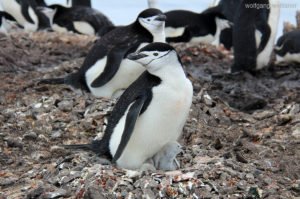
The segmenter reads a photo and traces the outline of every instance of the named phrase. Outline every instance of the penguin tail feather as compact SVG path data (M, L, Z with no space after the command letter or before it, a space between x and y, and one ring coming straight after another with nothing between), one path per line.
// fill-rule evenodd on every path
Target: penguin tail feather
M91 151L95 153L100 156L105 156L111 158L111 154L110 154L108 145L106 144L101 140L93 140L92 143L88 144L83 144L65 145L60 145L66 149L71 149L80 150Z
M65 78L52 78L48 79L43 79L38 82L38 84L65 84Z

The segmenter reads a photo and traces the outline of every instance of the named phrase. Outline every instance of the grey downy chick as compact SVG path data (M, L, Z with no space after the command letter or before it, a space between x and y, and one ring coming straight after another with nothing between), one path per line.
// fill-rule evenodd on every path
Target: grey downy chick
M181 167L180 166L180 165L176 158L177 155L181 152L182 152L182 147L179 143L175 141L170 141L172 142L169 142L157 153L151 158L148 159L143 165L140 170L144 171L147 170L162 170L166 171L171 170L175 170Z

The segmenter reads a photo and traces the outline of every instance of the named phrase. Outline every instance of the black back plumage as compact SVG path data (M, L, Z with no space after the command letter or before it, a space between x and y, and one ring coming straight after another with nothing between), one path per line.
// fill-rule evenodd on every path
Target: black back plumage
M216 33L217 27L215 21L216 17L222 18L225 19L225 18L222 14L219 9L219 7L214 7L206 10L201 13L197 13L185 10L175 10L164 13L167 17L166 23L166 27L178 28L179 27L185 27L185 30L182 36L171 38L167 38L168 43L169 42L188 42L193 38L191 37L205 36L210 34L213 35Z
M103 137L101 140L94 140L91 144L75 145L66 145L63 147L74 149L85 149L90 150L102 156L106 156L112 158L109 148L109 142L115 128L119 121L124 115L126 111L130 104L131 104L136 100L141 97L146 97L145 103L144 103L140 114L143 114L146 110L152 99L152 88L160 84L161 83L161 79L153 75L146 71L139 77L139 78L128 87L119 99L110 115L108 119L108 123Z
M72 74L66 78L66 83L71 85L77 88L87 88L85 77L85 72L99 60L101 59L111 52L113 52L119 48L126 48L125 53L123 57L125 58L127 54L136 51L140 44L144 42L152 42L153 39L151 34L145 29L137 22L136 22L128 26L118 27L113 30L108 34L105 35L101 38L97 40L95 44L86 57L82 66L77 73ZM108 68L109 70L114 71L113 67L117 67L119 66L110 65ZM105 70L102 76L106 76Z
M98 11L92 8L85 6L73 6L70 8L59 5L51 5L50 8L55 9L56 9L56 13L53 20L53 23L60 25L58 26L66 27L68 30L73 31L79 33L75 28L73 24L74 21L85 21L89 23L95 30L98 35L102 36L114 28L113 24L105 15Z
M290 54L300 53L300 30L296 30L286 33L280 37L277 41L275 51L275 53L283 57L284 55L285 57L286 53L292 53ZM278 48L280 49L277 49Z

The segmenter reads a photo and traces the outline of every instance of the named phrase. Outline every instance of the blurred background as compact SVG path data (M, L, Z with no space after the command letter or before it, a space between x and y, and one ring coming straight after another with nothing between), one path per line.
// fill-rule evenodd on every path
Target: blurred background
M142 10L148 7L147 0L92 0L92 6L102 12L111 19L114 24L119 25L126 25L134 21L138 13ZM163 11L167 11L177 9L184 9L199 12L203 11L218 0L156 0L157 7ZM277 35L279 36L282 35L283 23L284 21L288 21L294 24L296 23L295 17L297 9L300 9L299 4L300 4L299 0L281 0L281 13ZM57 3L59 4L66 5L66 0L46 0L46 3L51 4Z
M92 6L102 12L106 15L117 25L126 25L134 21L136 17L139 12L147 7L147 0L92 0ZM175 9L184 9L191 10L196 12L200 12L204 10L215 2L215 0L156 0L157 7L163 11L167 11ZM281 0L282 6L277 36L282 35L283 23L284 21L288 21L294 24L296 23L295 17L296 13L296 10L300 9L299 4L300 4L299 0ZM50 4L55 3L60 3L65 1L62 0L46 0L46 2ZM287 4L290 8L284 8Z

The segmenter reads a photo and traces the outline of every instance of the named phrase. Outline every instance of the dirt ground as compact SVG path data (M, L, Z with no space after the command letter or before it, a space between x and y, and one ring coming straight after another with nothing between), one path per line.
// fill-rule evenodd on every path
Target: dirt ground
M97 157L92 153L83 151L70 151L59 146L63 144L89 143L96 135L102 135L106 120L116 100L97 99L87 93L78 93L63 85L36 85L38 79L62 76L75 70L80 67L95 38L77 35L39 32L40 33L14 33L9 36L0 36L0 158L0 198L110 198L240 198L293 198L300 197L300 67L295 65L283 66L272 65L268 68L254 74L244 73L233 75L227 73L232 63L231 54L211 46L201 45L175 44L175 46L185 66L186 71L194 86L194 96L189 118L184 128L181 144L185 146L184 152L177 157L182 167L178 170L166 172L158 171L150 173L124 170L117 168L104 159Z

